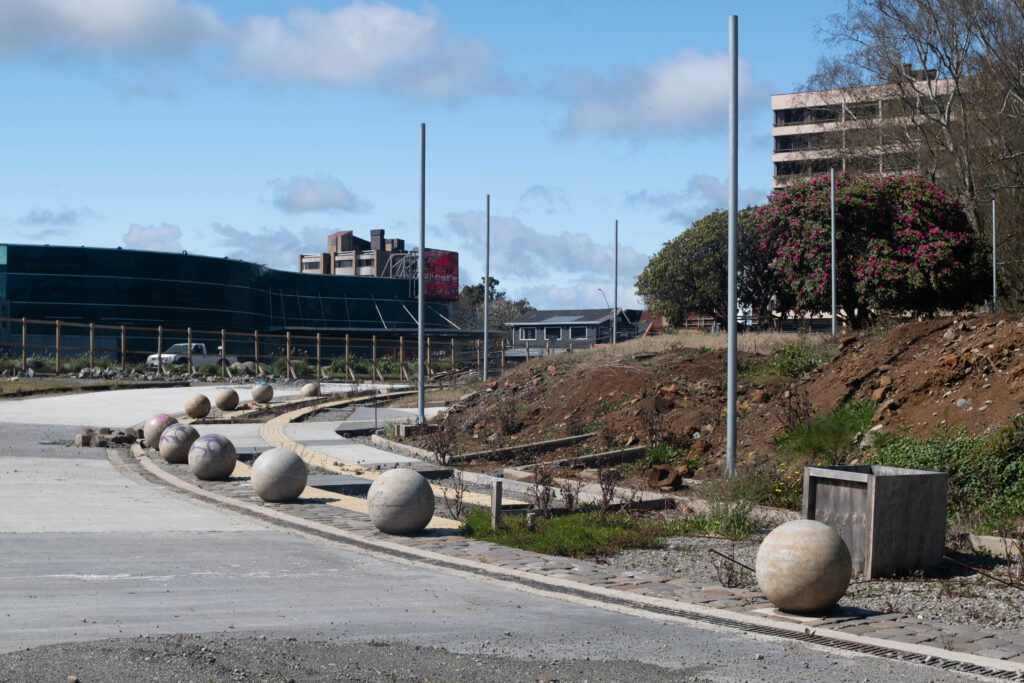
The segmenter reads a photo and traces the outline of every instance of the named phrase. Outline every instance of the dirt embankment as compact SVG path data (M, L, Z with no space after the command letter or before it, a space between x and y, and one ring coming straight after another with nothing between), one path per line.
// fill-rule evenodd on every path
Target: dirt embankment
M1024 322L1011 315L963 316L905 324L886 331L846 336L833 359L787 389L779 385L754 388L740 379L738 390L738 441L740 462L774 458L774 440L794 408L818 417L851 400L872 400L880 405L875 421L889 428L906 424L916 435L927 436L942 422L961 424L972 434L980 433L1024 410ZM535 360L489 383L485 390L459 403L439 419L442 430L458 452L468 453L586 433L595 434L585 444L560 450L551 457L671 440L714 467L725 450L725 352L675 348L655 354L616 358L579 353ZM768 361L768 355L740 354L741 368Z

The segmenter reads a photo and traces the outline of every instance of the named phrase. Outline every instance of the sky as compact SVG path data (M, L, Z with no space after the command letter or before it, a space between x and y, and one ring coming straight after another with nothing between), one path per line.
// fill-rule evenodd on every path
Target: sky
M661 246L711 210L728 206L728 16L739 15L739 199L741 206L763 203L771 184L771 94L797 90L827 48L819 42L816 27L845 4L842 0L697 2L689 0L351 2L264 0L0 0L0 73L6 94L0 113L0 242L133 248L237 258L295 271L299 253L321 253L329 233L347 229L366 239L376 227L414 247L419 244L420 126L426 124L426 247L459 251L461 284L480 282L484 274L486 196L491 195L491 275L510 299L527 298L537 309L598 308L613 298L614 222L619 222L618 305L640 308L634 280Z

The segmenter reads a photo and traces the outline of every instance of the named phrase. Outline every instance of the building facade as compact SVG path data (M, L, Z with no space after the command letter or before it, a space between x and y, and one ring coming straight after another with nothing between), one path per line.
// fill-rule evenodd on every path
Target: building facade
M512 349L506 354L512 357L526 357L526 347L530 347L530 356L543 354L547 348L559 352L571 346L575 349L587 348L597 344L610 343L612 336L612 310L606 308L600 309L548 310L534 310L507 324L512 330ZM642 333L640 322L643 312L638 310L619 309L616 329L618 342L632 339Z

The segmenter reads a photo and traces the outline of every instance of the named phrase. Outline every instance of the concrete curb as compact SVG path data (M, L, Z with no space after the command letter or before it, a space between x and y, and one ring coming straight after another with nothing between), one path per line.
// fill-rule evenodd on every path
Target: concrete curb
M711 625L800 641L822 646L895 658L902 653L921 663L942 665L944 669L956 664L964 664L974 673L1004 677L1024 675L1024 663L997 659L920 644L912 644L859 635L828 628L815 619L809 618L797 623L650 596L635 595L627 592L465 559L372 537L293 516L282 510L255 505L213 493L164 471L144 455L136 460L146 472L164 483L197 497L316 538L333 540L369 553L418 565L486 577L561 597L589 600L596 606L608 609L629 609L702 626Z

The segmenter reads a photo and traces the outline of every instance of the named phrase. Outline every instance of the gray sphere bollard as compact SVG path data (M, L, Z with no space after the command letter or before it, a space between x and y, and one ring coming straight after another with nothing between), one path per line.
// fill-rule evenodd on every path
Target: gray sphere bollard
M175 423L165 429L159 439L159 451L164 460L169 463L176 464L187 463L190 448L199 437L198 431L190 425Z
M270 502L289 502L297 499L307 485L308 473L305 462L292 450L281 448L275 448L264 452L255 461L252 468L251 479L254 490L264 500Z
M226 411L235 410L239 403L239 397L237 393L234 389L225 388L219 391L215 397L215 403L219 410Z
M200 480L220 480L228 478L234 469L237 461L237 455L232 442L225 437L217 434L210 434L199 437L193 444L188 453L188 467L190 472Z
M274 391L272 386L264 382L258 382L252 385L251 394L253 400L258 403L269 403L273 396Z
M300 391L300 396L308 398L320 396L320 386L318 382L312 382L304 385Z
M409 469L399 468L386 471L372 484L367 494L367 502L369 514L373 523L380 531L390 534L412 535L422 531L430 521L434 512L434 495L428 481L419 473Z
M852 562L850 552L842 538L828 526L813 520L801 519L784 523L769 533L762 543L757 554L755 568L758 585L767 598L780 610L792 612L817 612L831 607L845 594L852 574Z
M209 399L204 394L193 394L186 399L185 406L185 411L188 416L195 419L204 417L210 412L211 406Z
M146 422L143 428L144 438L145 445L154 449L158 448L161 434L169 425L177 423L176 418L163 413L155 415Z

